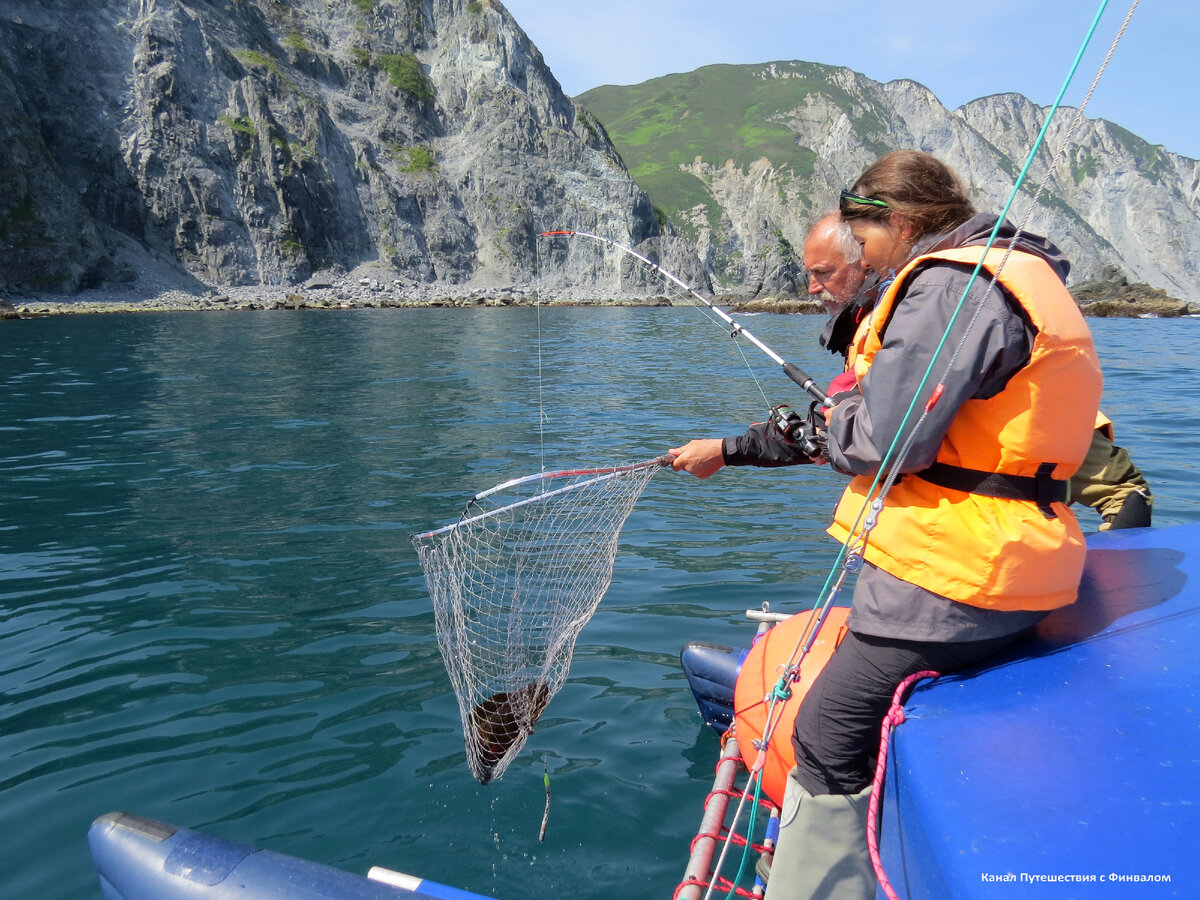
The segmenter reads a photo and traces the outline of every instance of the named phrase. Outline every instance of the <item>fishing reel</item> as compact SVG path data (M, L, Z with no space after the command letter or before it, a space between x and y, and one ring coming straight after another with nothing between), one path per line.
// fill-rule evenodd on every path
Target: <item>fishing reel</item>
M826 427L820 405L815 401L810 405L807 417L800 415L786 405L779 405L771 409L770 425L787 440L796 445L807 455L814 459L823 458L827 444Z

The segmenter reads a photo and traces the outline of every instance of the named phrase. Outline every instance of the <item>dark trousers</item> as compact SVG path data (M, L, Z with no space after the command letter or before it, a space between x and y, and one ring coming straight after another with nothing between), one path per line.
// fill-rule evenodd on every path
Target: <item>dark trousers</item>
M799 783L811 794L857 794L872 782L874 761L878 751L881 725L897 686L910 675L926 669L946 674L979 662L1016 640L1022 633L986 640L960 643L903 641L858 634L848 632L804 699L796 719L793 736Z

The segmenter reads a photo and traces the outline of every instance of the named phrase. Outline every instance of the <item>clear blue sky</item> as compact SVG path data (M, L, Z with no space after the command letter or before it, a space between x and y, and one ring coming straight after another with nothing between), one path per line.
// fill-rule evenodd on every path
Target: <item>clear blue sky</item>
M996 4L968 0L584 0L500 0L539 48L566 92L571 96L604 84L630 84L715 63L750 63L798 59L848 67L880 82L906 77L929 87L949 109L982 96L1014 90L1047 107L1054 100L1100 6L1100 0L1005 0ZM1144 0L1139 6L1087 109L1087 116L1109 119L1147 140L1190 158L1200 158L1200 0ZM1115 0L1109 3L1063 103L1080 105L1133 0Z

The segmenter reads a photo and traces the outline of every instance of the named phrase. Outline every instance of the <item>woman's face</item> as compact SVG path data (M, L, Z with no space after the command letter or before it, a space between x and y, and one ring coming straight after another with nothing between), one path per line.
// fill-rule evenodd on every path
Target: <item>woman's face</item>
M909 243L905 238L902 228L892 222L862 219L854 219L849 222L853 235L862 248L864 265L877 274L885 276L891 271L900 268L907 258Z

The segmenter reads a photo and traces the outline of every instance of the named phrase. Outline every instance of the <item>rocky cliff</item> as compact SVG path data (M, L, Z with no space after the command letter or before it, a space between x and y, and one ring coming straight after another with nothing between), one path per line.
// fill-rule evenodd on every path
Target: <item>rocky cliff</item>
M0 7L0 144L7 161L0 171L0 290L64 292L108 282L152 289L181 276L196 285L297 284L321 269L346 270L371 262L408 290L446 293L529 284L544 242L536 233L552 228L601 231L619 241L639 244L659 233L653 211L602 130L567 99L535 48L500 3L483 0L6 0ZM614 267L594 247L571 246L550 250L564 259L553 270L564 286L614 285Z
M67 294L93 285L149 295L168 287L295 285L341 273L368 274L405 300L528 295L573 299L663 292L645 270L591 242L538 238L544 229L586 230L641 249L696 287L747 297L801 292L799 250L808 225L873 158L890 148L917 147L942 155L978 190L980 207L998 209L1046 112L1015 95L984 98L951 112L913 81L879 84L849 70L800 62L712 67L627 88L600 88L572 101L564 95L536 49L498 0L0 0L0 295ZM1054 166L1034 170L1048 187L1036 205L1026 197L1030 229L1051 235L1074 260L1076 281L1096 276L1106 265L1185 299L1200 302L1200 164L1153 147L1107 121L1084 121ZM1050 147L1059 146L1071 116L1063 113L1050 131Z
M914 148L934 153L952 165L973 188L978 208L1000 211L1049 112L1017 94L993 95L947 111L929 90L907 79L881 84L845 68L802 62L779 62L753 66L715 66L626 87L605 86L575 98L604 122L634 175L666 217L693 238L719 287L737 294L794 292L794 272L785 263L815 217L835 206L838 189L852 182L878 155L893 149ZM1104 120L1076 119L1076 109L1059 109L1026 187L1008 217L1054 239L1074 262L1073 282L1096 278L1107 266L1191 302L1200 302L1200 162L1167 152ZM1035 202L1036 185L1045 188Z

